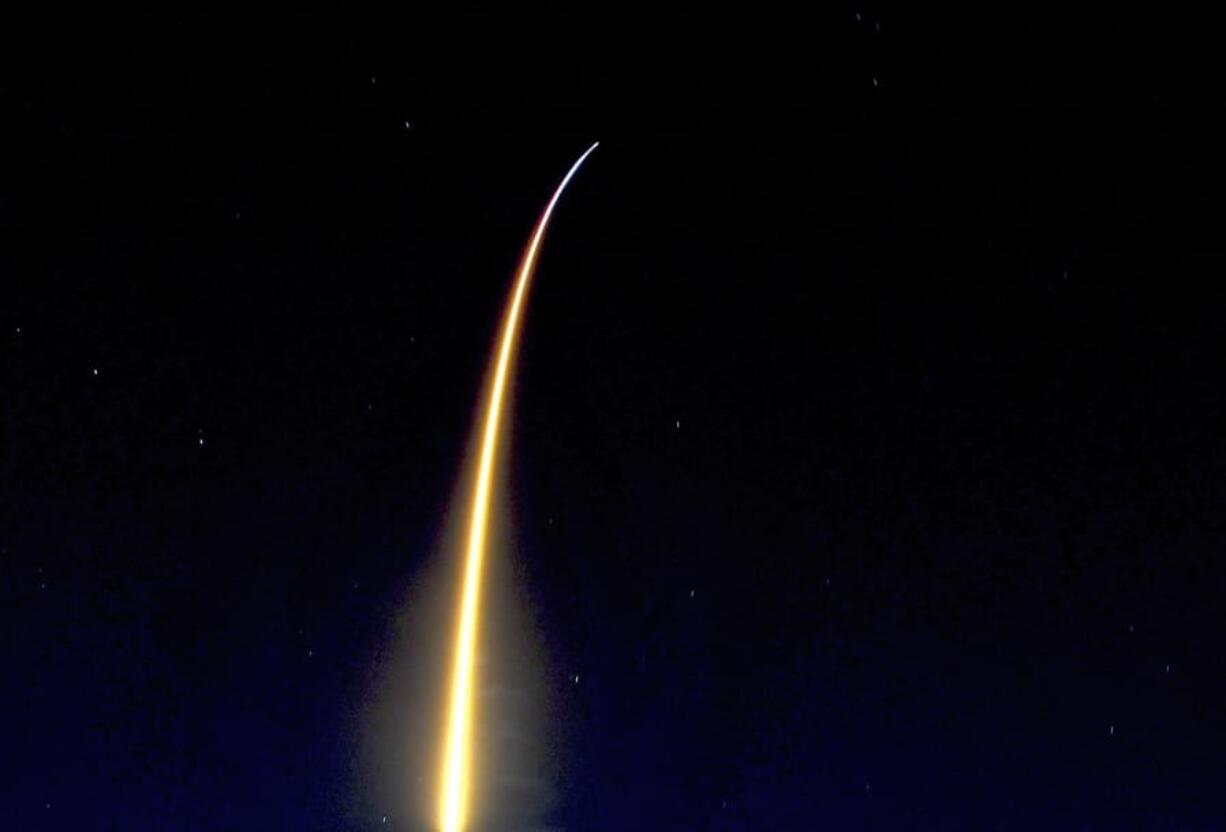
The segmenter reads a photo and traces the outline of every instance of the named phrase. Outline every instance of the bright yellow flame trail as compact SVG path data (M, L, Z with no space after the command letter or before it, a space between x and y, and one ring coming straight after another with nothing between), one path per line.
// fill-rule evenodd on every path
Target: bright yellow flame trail
M439 806L439 826L442 832L462 832L466 826L469 794L471 787L471 735L475 644L477 636L482 573L488 522L490 496L507 373L516 344L523 302L534 271L541 243L555 206L568 183L599 143L594 143L573 165L561 181L536 224L519 268L511 298L503 321L494 371L489 388L477 474L471 498L472 504L461 593L443 757Z

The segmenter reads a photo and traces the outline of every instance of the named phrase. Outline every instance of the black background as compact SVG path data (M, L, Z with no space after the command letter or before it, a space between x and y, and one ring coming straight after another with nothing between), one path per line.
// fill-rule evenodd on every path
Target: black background
M593 139L603 142L558 209L531 303L515 400L510 508L570 747L547 826L570 829L1216 829L1224 826L1223 602L1222 135L1213 23L1176 8L1130 17L836 5L801 16L759 8L639 11L561 4L531 11L376 9L50 13L4 25L0 202L0 651L0 811L15 830L406 829L414 820L363 800L356 736L388 625L442 533L498 311L524 238L561 173Z

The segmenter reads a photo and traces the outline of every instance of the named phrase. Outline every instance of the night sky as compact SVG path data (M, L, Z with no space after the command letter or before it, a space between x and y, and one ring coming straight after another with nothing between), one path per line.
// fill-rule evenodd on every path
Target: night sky
M840 3L794 17L751 5L691 12L561 4L530 11L358 9L57 13L5 22L0 42L0 472L0 827L13 830L415 830L421 822L377 793L367 745L398 621L442 556L496 320L524 241L559 177L592 140L602 143L560 204L532 292L515 390L504 507L518 590L539 647L551 742L550 799L532 830L1226 830L1226 510L1224 118L1214 24L1172 7L1127 19L1040 11L959 13Z

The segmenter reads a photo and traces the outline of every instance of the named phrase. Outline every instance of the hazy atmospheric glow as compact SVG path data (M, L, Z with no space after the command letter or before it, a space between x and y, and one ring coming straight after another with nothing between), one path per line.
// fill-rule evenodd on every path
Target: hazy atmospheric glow
M469 799L472 788L472 723L475 652L479 625L483 564L486 548L490 500L508 370L515 351L523 304L535 267L541 244L553 210L566 186L588 156L597 146L596 142L578 158L558 186L537 222L520 265L503 321L484 414L477 471L472 491L462 583L459 597L450 694L448 699L439 795L439 827L442 832L461 832L467 827Z

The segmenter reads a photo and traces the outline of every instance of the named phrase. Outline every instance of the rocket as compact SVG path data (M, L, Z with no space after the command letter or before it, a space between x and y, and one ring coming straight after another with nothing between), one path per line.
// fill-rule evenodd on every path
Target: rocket
M472 781L474 738L472 734L476 643L479 636L483 569L486 554L491 493L508 375L516 351L523 310L550 218L567 185L599 143L594 143L577 159L560 182L535 225L523 254L503 316L485 397L486 407L481 423L478 462L470 499L462 576L459 591L440 775L438 811L438 829L442 832L461 832L467 828Z

